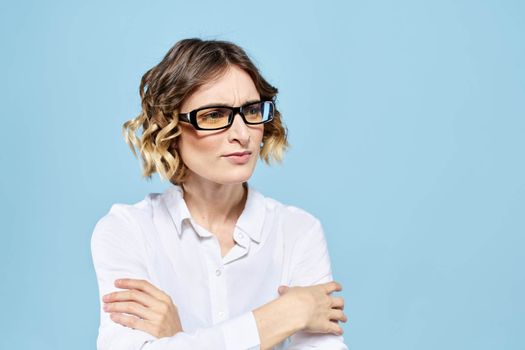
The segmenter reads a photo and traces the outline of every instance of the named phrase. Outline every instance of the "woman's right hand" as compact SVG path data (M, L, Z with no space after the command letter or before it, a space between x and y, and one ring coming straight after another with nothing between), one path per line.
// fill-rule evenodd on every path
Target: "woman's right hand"
M341 297L334 297L329 295L335 291L342 291L342 286L337 282L333 281L327 283L304 287L294 287L280 286L278 291L282 298L288 298L291 303L295 303L294 312L298 312L298 316L303 322L303 330L308 332L317 333L333 333L337 335L343 335L343 330L338 321L346 322L348 317L343 313L344 305L344 299Z
M103 297L105 312L109 312L111 319L115 322L127 327L141 330L159 338L172 336L179 332L183 331L177 307L174 304L170 296L156 286L145 280L127 278L114 281L115 287L120 288L125 290L109 293Z

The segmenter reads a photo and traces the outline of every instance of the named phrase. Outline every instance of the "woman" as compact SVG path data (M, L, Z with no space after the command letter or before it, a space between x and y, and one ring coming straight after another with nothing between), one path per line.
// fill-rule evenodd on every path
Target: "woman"
M346 349L339 321L346 322L343 298L331 295L342 287L332 279L329 257L321 223L305 211L263 196L247 183L260 157L268 163L272 159L280 161L288 145L280 114L275 105L277 90L267 82L241 48L229 42L186 39L172 47L161 62L143 76L140 88L143 109L138 116L123 125L126 140L135 154L135 147L140 151L145 177L157 172L172 183L163 194L150 194L143 200L132 205L116 204L95 226L91 243L92 254L103 304L97 345L99 350L208 349L299 349L314 347L326 349ZM137 138L136 132L140 127L143 133Z

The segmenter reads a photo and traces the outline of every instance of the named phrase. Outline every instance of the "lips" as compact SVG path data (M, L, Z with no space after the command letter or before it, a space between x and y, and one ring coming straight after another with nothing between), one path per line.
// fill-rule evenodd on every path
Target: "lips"
M251 153L253 152L247 151L244 151L240 152L234 152L223 156L223 158L227 160L229 162L234 165L242 166L243 165L248 164L251 158Z
M242 156L251 154L251 152L249 151L244 151L242 152L236 152L224 155L225 157L234 156Z

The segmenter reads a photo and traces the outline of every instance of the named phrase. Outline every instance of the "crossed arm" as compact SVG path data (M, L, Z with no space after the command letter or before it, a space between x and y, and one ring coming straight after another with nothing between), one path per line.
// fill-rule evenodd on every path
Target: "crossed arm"
M332 280L329 257L320 223L294 248L296 263L297 268L292 273L291 285L296 286L283 290L280 297L254 310L216 325L189 333L183 330L176 307L168 295L149 282L142 254L139 250L128 249L130 236L112 229L111 221L100 221L92 236L92 254L101 295L106 309L101 309L101 321L97 343L98 350L164 350L187 349L270 349L286 338L292 337L288 349L295 350L318 346L338 350L347 349L341 336L342 330L337 321L346 322L346 317L343 312L344 302L342 298L331 296L334 291L341 291L341 286ZM115 286L124 290L115 292Z

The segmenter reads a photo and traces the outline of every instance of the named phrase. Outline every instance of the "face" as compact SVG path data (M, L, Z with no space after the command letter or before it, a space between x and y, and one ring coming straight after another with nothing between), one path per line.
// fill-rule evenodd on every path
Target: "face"
M207 131L203 130L195 130L191 124L180 122L181 134L178 139L178 151L189 172L188 182L194 177L220 184L230 184L241 183L248 180L251 176L257 162L265 125L246 125L238 113L234 118L233 124L227 129ZM260 96L250 76L240 68L233 66L228 69L226 73L216 80L201 86L198 90L185 100L180 109L182 114L205 105L214 104L226 104L230 106L240 106L249 101L259 100ZM248 152L248 155L240 156L229 156L231 153Z

